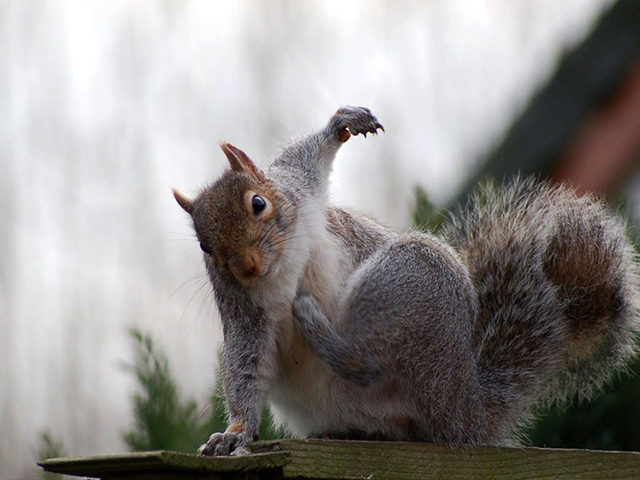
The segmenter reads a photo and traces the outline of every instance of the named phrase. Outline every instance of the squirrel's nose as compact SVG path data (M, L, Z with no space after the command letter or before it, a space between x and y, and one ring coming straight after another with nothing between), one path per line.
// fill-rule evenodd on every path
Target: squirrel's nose
M235 256L237 257L231 261L231 266L237 276L247 279L258 277L262 270L262 258L258 251L254 249L248 249Z

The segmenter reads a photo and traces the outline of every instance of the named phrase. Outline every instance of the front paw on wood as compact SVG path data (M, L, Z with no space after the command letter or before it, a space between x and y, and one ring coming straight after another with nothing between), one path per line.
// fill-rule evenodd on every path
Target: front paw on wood
M197 454L203 456L229 456L227 455L237 456L250 454L251 452L247 445L252 439L245 433L224 433L218 432L211 435L207 442L198 449Z

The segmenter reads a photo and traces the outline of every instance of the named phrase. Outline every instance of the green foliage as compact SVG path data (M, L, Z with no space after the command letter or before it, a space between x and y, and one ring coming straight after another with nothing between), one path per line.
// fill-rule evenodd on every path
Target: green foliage
M157 349L151 337L135 329L131 329L129 333L135 345L135 359L134 364L125 367L134 374L141 390L133 396L134 410L134 429L125 434L124 439L130 449L135 451L146 450L167 449L179 451L193 451L197 446L197 441L193 434L199 430L199 422L196 402L190 399L182 402L179 397L176 384L172 377L165 354Z
M135 358L133 365L127 365L126 369L134 375L139 385L138 392L133 395L134 421L133 429L124 434L124 439L131 451L159 450L161 449L192 453L214 432L224 431L226 423L222 397L216 392L212 395L209 407L205 409L200 408L194 399L181 399L165 353L154 342L151 336L136 329L131 329L129 333L134 344ZM277 434L270 426L270 415L266 412L261 425L260 439L276 438Z
M640 451L640 375L640 360L636 360L630 369L631 375L622 374L591 402L581 404L576 400L568 409L555 406L542 413L540 421L527 433L531 445L551 447L600 449L605 450L623 450Z
M425 190L421 186L417 186L415 191L416 195L416 205L414 209L412 217L414 226L424 231L437 232L439 231L442 223L443 217L441 210L438 210L429 200Z
M55 439L49 431L43 431L40 436L36 454L38 461L46 460L52 458L57 458L66 456L65 450L62 441ZM44 480L60 480L66 477L59 474L48 472L41 470L40 472L40 477Z

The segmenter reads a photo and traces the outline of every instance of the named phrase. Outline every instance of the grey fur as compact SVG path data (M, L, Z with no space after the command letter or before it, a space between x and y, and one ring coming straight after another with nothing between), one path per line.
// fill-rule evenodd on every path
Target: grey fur
M289 146L264 174L232 157L233 168L192 203L177 195L180 204L192 215L199 241L213 253L204 256L224 326L224 351L222 375L231 427L223 434L214 434L199 452L206 455L246 454L248 442L256 438L262 405L269 401L276 421L296 435L444 442L448 444L515 444L534 407L542 402L560 400L576 392L588 395L634 355L639 307L636 262L622 222L599 201L535 180L518 180L502 188L487 187L446 224L444 239L422 233L398 234L362 216L326 205L328 176L337 150L351 136L383 129L368 109L345 106L334 115L325 128ZM249 280L240 277L229 267L248 247L257 251L265 276ZM241 205L246 192L261 191L275 205L272 217L260 219Z

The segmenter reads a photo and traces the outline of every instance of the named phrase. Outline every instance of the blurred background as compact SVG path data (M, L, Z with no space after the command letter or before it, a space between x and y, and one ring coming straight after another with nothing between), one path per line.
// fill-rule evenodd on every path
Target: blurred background
M508 2L503 0L347 1L302 2L288 1L67 1L6 0L0 8L0 479L32 478L42 433L73 456L122 451L133 445L124 435L136 421L133 394L143 388L131 368L145 337L126 333L132 326L151 335L162 349L160 364L170 366L177 391L205 406L214 385L220 332L197 246L186 215L172 200L171 186L191 194L220 174L226 165L217 143L225 139L244 149L259 165L265 165L292 138L320 127L341 104L368 105L386 127L386 135L350 141L339 154L333 178L333 203L357 209L395 227L408 229L425 204L443 208L464 197L480 178L509 176L517 172L538 173L607 195L614 209L624 205L634 227L640 206L640 60L640 3L636 0L535 0ZM556 428L566 418L557 412L547 415L548 436L530 435L537 444L568 445ZM600 408L604 415L621 417L637 440L639 428L612 403ZM614 419L595 421L593 411L580 414L585 426L608 430ZM607 433L610 448L631 448L613 433ZM634 406L640 390L632 385L624 401ZM568 425L565 430L579 437L587 434ZM416 211L416 188L420 185L422 194Z

